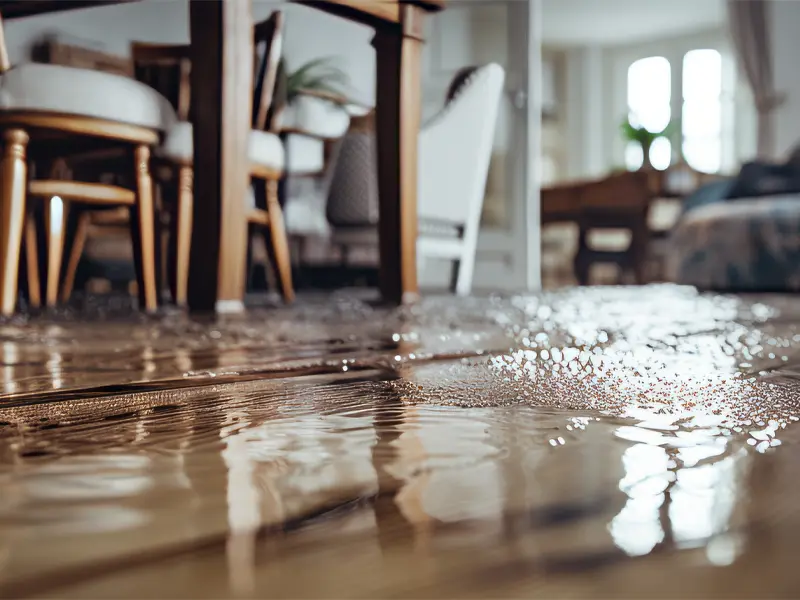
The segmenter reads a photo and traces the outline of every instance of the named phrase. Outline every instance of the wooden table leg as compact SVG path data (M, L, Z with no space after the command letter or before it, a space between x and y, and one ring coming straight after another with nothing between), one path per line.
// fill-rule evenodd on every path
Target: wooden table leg
M380 246L380 282L382 295L386 301L394 303L412 301L418 297L416 254L417 226L417 169L418 139L421 117L421 67L423 10L417 6L404 4L401 8L401 24L378 27L373 43L377 58L377 86L376 119L380 208L379 228Z
M197 65L191 73L194 137L194 188L193 227L188 292L188 306L194 310L216 310L222 312L235 312L243 310L247 245L246 194L249 181L249 165L247 159L247 142L251 126L253 83L253 25L251 1L245 0L191 0L190 5L190 23L192 46L192 64Z

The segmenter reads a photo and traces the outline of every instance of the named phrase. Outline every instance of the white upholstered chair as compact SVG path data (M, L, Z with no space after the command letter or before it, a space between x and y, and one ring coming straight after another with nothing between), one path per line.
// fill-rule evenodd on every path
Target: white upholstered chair
M417 250L420 263L427 258L439 258L454 261L454 270L451 288L461 296L471 292L478 232L498 112L505 76L502 66L492 63L481 67L464 69L453 80L445 107L423 126L419 139L418 198L419 232ZM343 247L377 244L377 232L373 224L359 227L353 223L343 227L333 227L332 244ZM362 197L364 193L352 194L337 190L331 195L341 199L351 196ZM343 208L328 206L328 212L347 213ZM340 163L343 172L350 169ZM356 184L363 188L368 182Z

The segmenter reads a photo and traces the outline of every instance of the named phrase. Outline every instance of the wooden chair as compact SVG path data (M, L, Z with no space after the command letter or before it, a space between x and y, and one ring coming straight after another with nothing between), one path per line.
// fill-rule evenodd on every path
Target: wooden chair
M252 204L248 217L249 224L263 234L271 261L277 272L280 289L286 302L294 299L288 243L278 196L278 183L284 171L284 149L277 132L280 107L274 107L272 102L282 41L283 15L276 11L272 16L254 27L256 53L252 128L249 143L250 172L252 180L253 198L241 200ZM193 132L188 117L190 108L189 85L190 62L188 46L170 46L133 43L132 52L137 77L168 95L172 94L177 107L179 120L169 132L157 153L160 163L168 169L160 176L178 188L173 233L172 284L176 304L184 305L187 297L190 243L192 230L193 198Z
M147 311L156 309L155 251L152 182L150 168L151 149L159 144L162 133L172 128L177 116L168 101L152 88L132 79L103 72L59 65L27 63L11 67L3 38L0 34L0 127L5 144L0 165L0 274L0 313L7 315L14 311L17 298L19 262L23 230L27 239L34 239L35 229L25 226L27 197L42 197L46 204L46 223L48 246L47 300L50 305L56 301L66 218L72 204L126 206L130 209L141 300ZM89 181L72 181L49 177L53 170L39 168L29 183L30 167L52 164L63 156L104 152L110 149L123 150L126 156L127 183L118 185Z
M187 121L189 117L190 85L189 79L191 62L188 45L153 44L134 42L131 47L133 56L138 57L138 61L132 61L132 75L158 92L168 101L175 111L177 122ZM90 206L83 206L78 219L61 287L61 298L65 303L71 295L78 266L87 240L91 231L97 227L118 227L127 223L125 214L119 211L95 210ZM156 238L162 238L159 226L165 223L191 228L191 203L187 206L189 214L175 214L174 206L166 207L156 197ZM174 262L175 249L172 245L167 252L161 252L162 256L167 255L166 265L156 265L170 270L170 282L174 298ZM162 169L163 165L156 155L153 160L152 170L157 179L169 181L173 169ZM188 263L190 228L189 234L183 237L182 262ZM169 243L174 243L175 235L169 235Z

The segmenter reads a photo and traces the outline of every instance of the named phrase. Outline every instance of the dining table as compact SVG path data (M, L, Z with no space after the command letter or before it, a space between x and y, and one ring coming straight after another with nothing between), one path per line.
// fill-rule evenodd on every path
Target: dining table
M246 196L249 177L247 142L251 124L254 48L252 36L253 20L252 0L189 0L189 24L193 63L201 66L191 72L194 138L194 228L191 242L188 304L193 311L239 312L244 310L247 246ZM374 29L373 46L376 53L376 138L378 155L380 284L382 298L388 303L398 304L414 300L418 295L416 252L417 224L417 152L421 115L421 69L424 18L444 8L446 0L292 0ZM54 12L130 2L138 0L0 0L2 21ZM0 27L0 50L7 59L4 37Z

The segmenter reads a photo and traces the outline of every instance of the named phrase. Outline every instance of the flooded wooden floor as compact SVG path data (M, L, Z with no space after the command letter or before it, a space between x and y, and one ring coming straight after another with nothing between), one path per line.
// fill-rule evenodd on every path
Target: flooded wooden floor
M439 297L392 313L375 309L345 295L326 303L311 298L290 309L252 311L245 317L202 322L175 313L147 319L98 308L0 323L2 397L0 401L0 597L129 598L309 597L797 597L800 581L795 564L800 536L800 303L798 297L720 297L668 285L643 288L579 289L528 297L459 300Z

